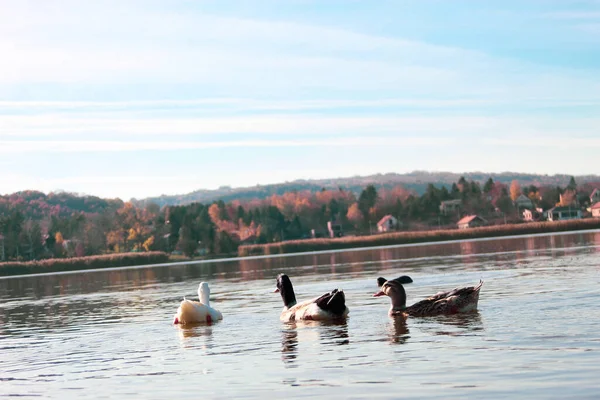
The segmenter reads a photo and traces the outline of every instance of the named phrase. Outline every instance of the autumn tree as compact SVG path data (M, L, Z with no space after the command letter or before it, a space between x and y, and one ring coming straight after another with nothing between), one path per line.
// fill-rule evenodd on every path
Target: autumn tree
M356 226L358 226L363 219L363 215L359 208L358 203L353 203L349 208L347 214L347 219L351 222Z
M510 197L514 202L521 194L521 188L519 183L517 180L513 180L511 183L510 190Z

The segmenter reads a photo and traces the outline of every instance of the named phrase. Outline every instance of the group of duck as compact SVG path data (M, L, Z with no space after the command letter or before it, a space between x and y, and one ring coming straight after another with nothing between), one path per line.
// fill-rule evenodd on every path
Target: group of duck
M406 306L406 292L403 285L414 282L409 276L404 275L392 280L387 280L381 276L377 280L379 290L372 297L388 296L391 301L390 316L405 316L422 317L471 312L477 309L479 294L483 281L475 286L457 288L444 292L439 292L410 306ZM288 322L304 320L313 320L317 321L341 319L348 315L349 310L345 303L345 295L342 290L336 289L317 297L298 304L290 278L285 274L280 274L277 278L276 292L280 293L284 304L284 308L280 316L281 322ZM174 318L173 324L210 323L223 319L222 313L210 306L210 291L208 283L201 282L198 289L199 302L184 299L181 303Z

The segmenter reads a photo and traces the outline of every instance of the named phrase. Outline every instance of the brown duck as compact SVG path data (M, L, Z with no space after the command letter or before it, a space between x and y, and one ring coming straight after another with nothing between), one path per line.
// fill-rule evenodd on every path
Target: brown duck
M387 295L391 300L391 307L389 313L390 316L405 315L420 317L470 312L476 310L478 302L480 290L484 282L480 280L479 285L468 287L456 288L450 291L438 293L407 307L406 304L406 293L402 283L408 283L405 276L392 280L386 281L379 278L378 283L381 288L379 292L376 293L372 296L377 297Z

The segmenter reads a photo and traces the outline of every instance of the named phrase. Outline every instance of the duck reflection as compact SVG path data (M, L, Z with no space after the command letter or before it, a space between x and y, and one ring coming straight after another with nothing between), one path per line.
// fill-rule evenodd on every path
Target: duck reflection
M292 365L297 358L298 346L298 334L295 324L288 324L282 331L282 346L281 350L282 354L282 361L286 364Z
M344 320L339 321L332 321L322 322L318 323L319 335L322 343L325 344L342 345L346 345L350 343L349 339L347 322Z
M390 324L389 330L389 334L390 342L395 343L404 344L410 336L409 335L409 330L407 326L406 317L402 316L395 316L392 320Z
M213 328L211 325L201 324L187 324L185 325L177 325L178 333L184 347L189 348L196 348L211 349L213 346ZM189 339L198 338L202 339L201 341Z
M432 332L435 335L460 336L475 335L484 330L484 328L481 316L478 311L470 313L463 313L451 315L443 315L427 318L426 326L423 326L424 330Z
M297 361L298 353L299 333L303 341L310 342L320 342L323 346L340 345L346 345L350 343L348 331L348 326L345 320L339 321L298 321L285 324L281 332L282 336L281 356L284 364L291 366Z

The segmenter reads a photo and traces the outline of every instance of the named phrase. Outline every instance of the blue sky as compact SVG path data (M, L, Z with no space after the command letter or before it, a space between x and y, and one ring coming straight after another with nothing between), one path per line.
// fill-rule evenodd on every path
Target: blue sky
M0 0L0 183L0 194L26 189L61 190L127 199L226 186L248 186L305 178L322 178L418 170L600 174L597 155L600 149L600 1L537 0L499 1L422 0L418 1L355 1L265 0L261 1L105 0L90 2L75 0L20 1Z

